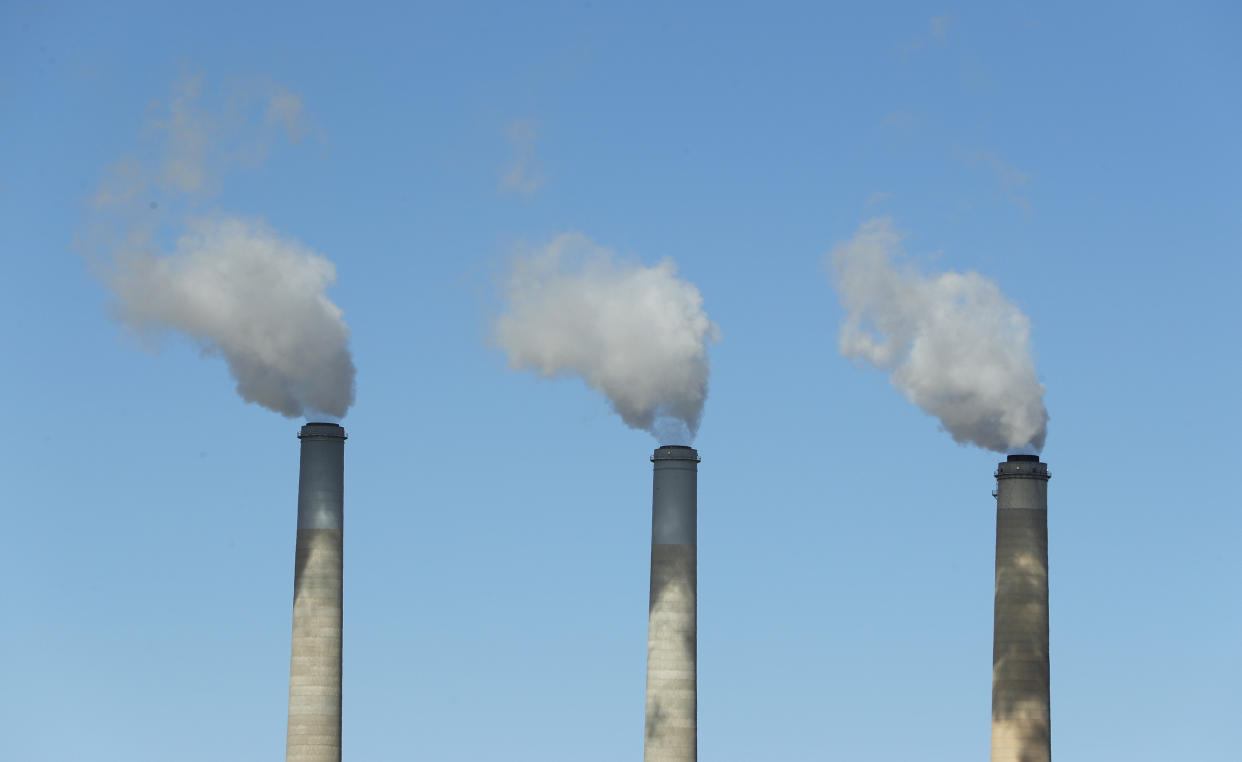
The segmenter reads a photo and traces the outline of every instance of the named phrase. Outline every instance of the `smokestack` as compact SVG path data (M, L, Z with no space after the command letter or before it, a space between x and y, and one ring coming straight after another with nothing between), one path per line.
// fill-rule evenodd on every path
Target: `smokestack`
M995 579L991 762L1050 762L1050 689L1048 563L1047 546L1047 483L1051 476L1046 465L1036 455L1010 455L996 470L997 527Z
M648 646L644 762L696 762L697 755L697 470L700 459L696 450L687 446L664 445L656 449L651 459L654 464Z
M292 644L286 762L341 762L343 527L343 454L346 432L341 426L331 423L307 423L300 431L301 448L293 614Z

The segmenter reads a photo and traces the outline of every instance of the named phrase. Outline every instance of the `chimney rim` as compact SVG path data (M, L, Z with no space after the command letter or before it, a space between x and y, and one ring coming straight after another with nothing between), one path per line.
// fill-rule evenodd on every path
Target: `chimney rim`
M661 445L654 450L650 459L652 462L685 461L702 462L697 450L690 446L686 445Z
M348 439L347 435L343 427L339 424L331 422L307 422L299 431L297 436L299 439L308 438L331 438Z

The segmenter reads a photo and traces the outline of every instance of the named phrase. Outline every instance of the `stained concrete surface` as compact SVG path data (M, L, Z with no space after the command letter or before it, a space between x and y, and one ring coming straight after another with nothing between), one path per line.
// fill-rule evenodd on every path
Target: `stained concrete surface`
M1047 551L1047 464L1012 459L998 468L991 753L991 762L1051 762L1048 556Z

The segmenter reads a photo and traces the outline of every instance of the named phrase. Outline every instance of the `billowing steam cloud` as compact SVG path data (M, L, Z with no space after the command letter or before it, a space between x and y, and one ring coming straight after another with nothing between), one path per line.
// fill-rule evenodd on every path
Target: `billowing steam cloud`
M225 358L241 396L289 417L343 418L353 401L355 370L348 347L349 333L340 311L325 294L337 275L331 262L253 219L195 215L196 205L217 186L224 166L259 161L280 128L293 141L304 132L301 99L267 82L239 89L218 114L202 106L202 81L185 79L163 113L148 123L147 132L160 148L146 163L131 158L120 163L96 196L84 244L116 299L115 314L128 327L146 338L174 330L197 342L205 352Z
M852 238L836 246L829 255L838 291L847 314L840 333L840 352L846 357L867 362L891 372L890 381L912 402L937 419L956 441L1002 452L1043 449L1048 417L1043 401L1044 387L1036 375L1029 342L1030 320L1000 292L995 283L975 272L925 275L902 262L901 236L887 218L865 222Z
M173 328L198 342L206 352L224 356L242 397L290 417L318 413L341 419L352 403L354 368L348 348L349 333L339 310L323 292L336 279L333 263L294 242L281 238L260 224L236 219L192 221L190 232L180 239L171 257L134 253L122 254L108 280L118 300L120 315L126 325L141 333Z
M662 443L688 443L697 434L707 393L709 371L707 345L718 338L719 331L702 310L702 298L696 286L677 277L674 263L668 259L652 267L620 263L609 250L578 234L563 234L544 247L517 259L507 285L508 311L495 321L495 338L515 370L533 370L545 377L576 375L604 394L627 425L653 433Z

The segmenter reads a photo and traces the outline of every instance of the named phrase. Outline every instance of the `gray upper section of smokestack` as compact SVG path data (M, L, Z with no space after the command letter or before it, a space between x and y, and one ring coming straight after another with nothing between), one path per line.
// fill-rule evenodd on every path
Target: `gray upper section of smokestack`
M298 436L301 441L301 455L297 529L302 530L343 530L343 454L346 435L344 428L334 423L307 423L301 430Z
M687 446L665 445L656 449L651 459L654 464L652 534L652 545L682 545L695 546L697 542L697 470L700 459L696 450Z
M1010 455L1005 462L999 463L995 475L998 481L998 509L1022 509L1027 508L1047 510L1047 483L1051 476L1046 463L1040 461L1036 455ZM1000 499L1002 491L1004 499Z

